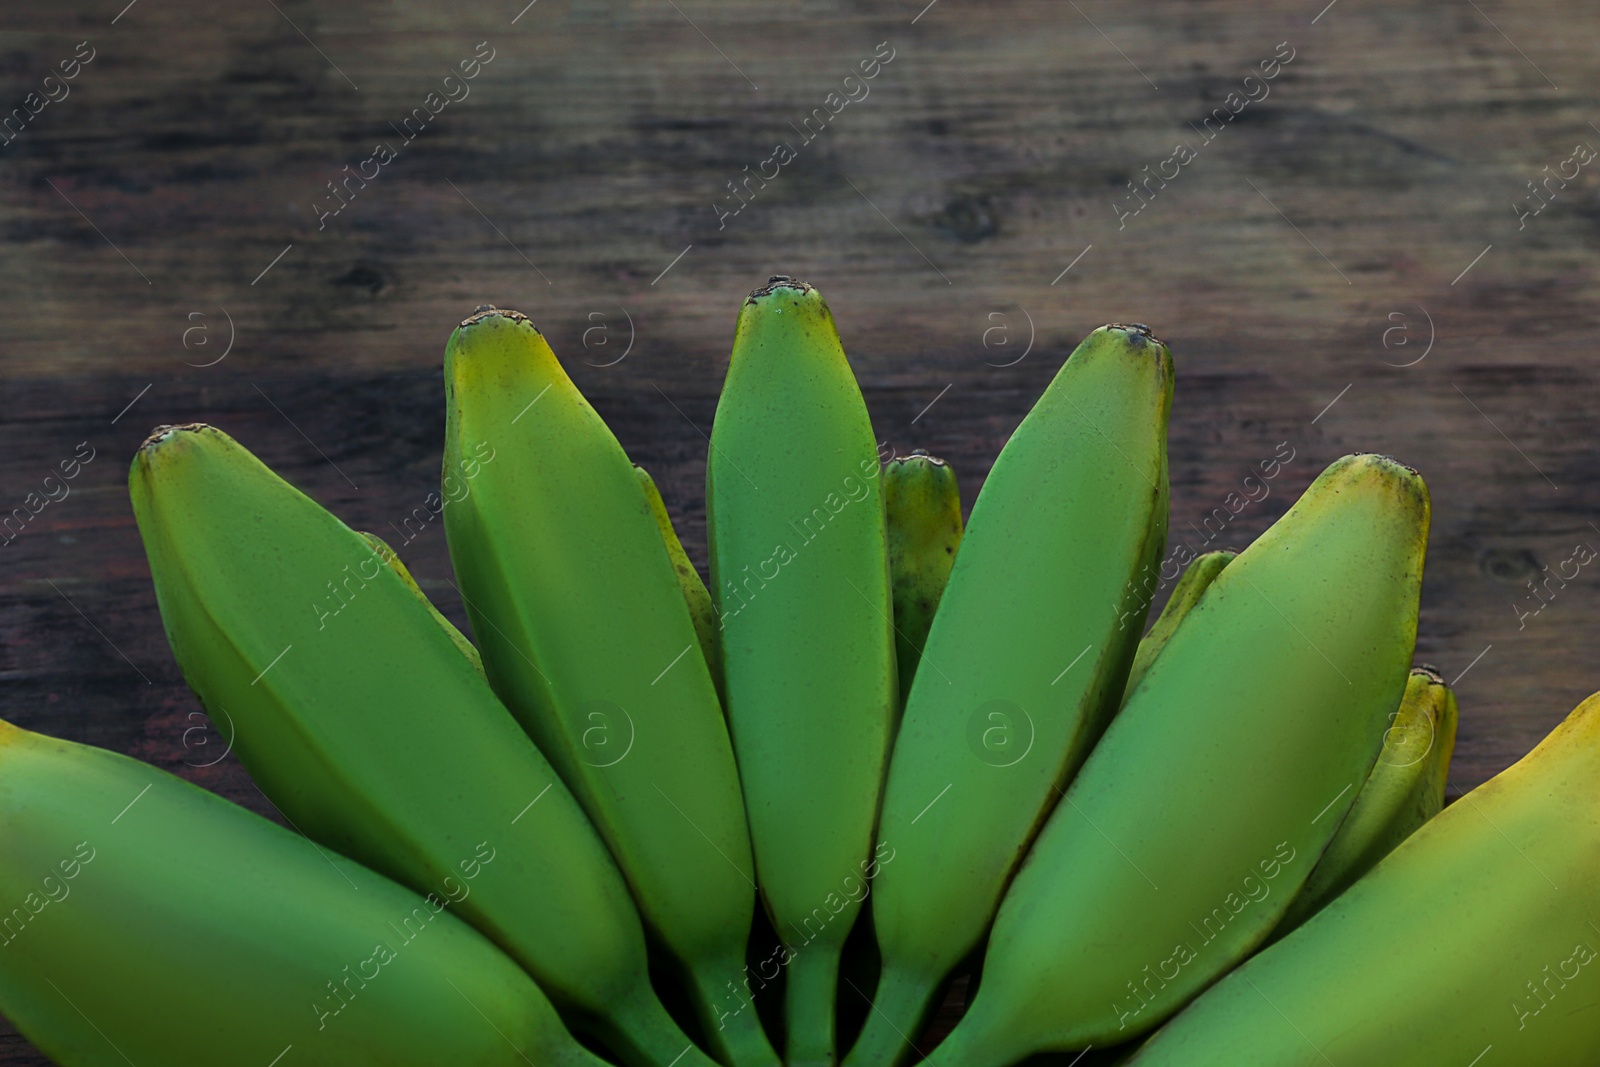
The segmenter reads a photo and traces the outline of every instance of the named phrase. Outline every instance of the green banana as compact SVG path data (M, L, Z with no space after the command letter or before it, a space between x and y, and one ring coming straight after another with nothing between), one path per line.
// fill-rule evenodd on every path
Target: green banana
M1280 939L1353 884L1378 862L1443 808L1447 771L1454 744L1458 714L1455 696L1436 671L1425 667L1412 670L1398 709L1385 736L1383 749L1340 827L1274 933Z
M1389 1067L1515 1064L1519 1067L1563 1067L1600 1062L1600 983L1593 972L1600 950L1593 890L1600 872L1600 699L1592 695L1524 759L1442 811L1305 924L1222 980L1154 1036L1131 1062L1139 1067L1233 1067L1238 1064L1383 1064Z
M367 542L214 427L160 428L138 451L130 477L131 496L170 643L190 685L213 715L224 708L237 727L236 753L272 802L305 834L419 891L434 890L470 853L471 842L488 838L500 857L457 910L531 973L576 1027L594 1033L630 1065L665 1065L690 1046L649 986L644 932L625 884L584 813L533 744L416 596ZM688 1054L683 1063L711 1061Z
M1237 554L1234 550L1226 549L1201 554L1192 561L1174 587L1162 611L1139 645L1124 690L1124 701L1133 692L1158 653L1214 580Z
M721 622L727 711L744 785L762 897L787 951L787 1063L795 1066L834 1063L836 998L841 950L865 897L865 876L874 864L872 834L897 699L884 507L878 480L879 460L866 408L822 294L804 283L778 276L744 300L710 442L707 483L713 593Z
M527 1063L604 1067L572 1038L539 988L515 963L446 909L489 881L502 850L464 838L458 889L423 898L248 811L151 766L111 752L43 736L0 722L0 852L0 896L8 910L0 927L0 1011L55 1063L75 1067L134 1063L167 1067L284 1063L325 1067L436 1067L439 1063L521 1067Z
M721 698L720 640L716 617L709 592L683 547L655 482L644 468L635 464L634 471L645 492L686 602L705 661Z
M939 1061L971 1067L1002 1066L1033 1052L1117 1044L1149 1030L1249 954L1273 929L1334 832L1381 748L1382 734L1404 688L1414 643L1429 504L1420 476L1386 457L1348 456L1331 465L1277 523L1226 568L1170 639L1055 809L998 910L974 1003L936 1055ZM1285 1062L1244 1056L1231 1063Z
M361 530L361 536L367 540L377 554L405 583L412 592L427 608L437 624L441 626L459 650L482 675L483 669L480 655L469 639L446 617L440 612L423 591L409 570L386 541L372 533Z
M571 788L617 859L647 925L685 968L707 1038L737 1067L778 1064L754 1010L744 1011L738 988L755 905L753 869L737 764L699 638L647 494L621 446L566 374L537 329L520 313L485 307L452 334L446 352L446 470L469 461L480 440L505 457L472 473L473 490L444 512L450 552L492 685Z
M893 852L873 884L873 916L883 967L867 1024L845 1063L867 1067L896 1062L904 1055L949 971L979 945L1010 875L1061 787L1087 754L1121 698L1121 686L1149 608L1149 589L1137 580L1163 551L1167 520L1166 432L1173 382L1171 352L1141 324L1098 328L1075 350L1003 449L978 496L911 690L890 766L878 841Z
M900 698L903 707L963 534L959 489L953 470L944 462L919 449L907 456L895 458L883 466L883 492L885 504Z
M1421 792L1432 812L1428 818L1438 814L1445 807L1449 776L1459 725L1459 708L1456 696L1436 668L1424 664L1420 669L1427 671L1443 690L1441 703L1436 707L1433 724L1435 740L1426 757L1427 773L1421 788Z

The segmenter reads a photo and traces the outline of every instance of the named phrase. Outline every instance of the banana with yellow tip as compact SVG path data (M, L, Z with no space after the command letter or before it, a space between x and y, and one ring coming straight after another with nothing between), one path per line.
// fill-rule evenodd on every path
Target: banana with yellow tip
M777 1067L777 1058L753 1009L745 1010L740 988L755 905L755 881L739 774L718 697L681 584L646 490L621 445L572 381L532 321L514 311L482 307L454 331L446 348L446 470L462 469L482 442L490 442L498 459L476 470L471 493L444 510L450 551L491 684L569 784L620 866L647 925L685 972L703 1029L714 1050L738 1067Z
M1428 821L1364 876L1293 932L1217 983L1155 1035L1130 1062L1130 1067L1235 1067L1239 1065L1320 1064L1425 1067L1512 1064L1522 1067L1572 1067L1600 1062L1600 917L1593 888L1600 880L1600 706L1599 694L1589 697L1529 754Z
M421 892L450 891L479 841L487 840L499 856L455 909L531 973L576 1027L595 1035L630 1066L709 1065L672 1020L650 986L643 928L622 876L570 792L430 611L366 539L277 476L226 434L209 426L162 427L141 446L130 473L130 490L169 641L190 685L214 716L223 708L237 727L236 753L272 803L303 833Z
M1385 457L1360 455L1334 462L1281 519L1225 568L1163 648L1054 810L1001 904L987 947L980 986L968 1012L933 1056L964 1067L999 1067L1036 1052L1119 1044L1147 1032L1251 953L1275 927L1334 833L1376 757L1389 716L1403 692L1413 649L1430 506L1418 474ZM1284 1063L1284 1058L1240 1056L1230 1063ZM1345 1062L1391 1062L1380 1055Z

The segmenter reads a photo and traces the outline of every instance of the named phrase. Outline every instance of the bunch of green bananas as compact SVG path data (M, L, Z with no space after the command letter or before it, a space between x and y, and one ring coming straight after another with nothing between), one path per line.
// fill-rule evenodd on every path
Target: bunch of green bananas
M526 316L485 306L458 327L445 351L448 542L475 644L444 619L384 542L349 528L212 426L162 426L139 448L129 481L166 631L184 675L206 709L235 725L237 756L294 833L131 758L0 726L0 1010L59 1064L415 1066L615 1063L652 1067L892 1067L922 1055L945 1067L999 1067L1054 1050L1150 1067L1388 1063L1577 1065L1600 1057L1600 977L1584 974L1600 936L1583 887L1600 873L1600 697L1592 698L1527 759L1441 813L1458 712L1448 685L1412 662L1430 500L1417 472L1373 454L1337 459L1256 543L1175 566L1165 555L1172 356L1144 325L1103 326L1076 348L996 459L965 527L954 472L924 452L884 462L827 306L814 287L778 276L743 302L707 461L709 590L682 548L654 482L630 460ZM936 1049L915 1040L962 976L966 1012ZM1153 594L1177 577L1163 612L1144 634ZM864 1023L847 1011L841 981L870 1003Z

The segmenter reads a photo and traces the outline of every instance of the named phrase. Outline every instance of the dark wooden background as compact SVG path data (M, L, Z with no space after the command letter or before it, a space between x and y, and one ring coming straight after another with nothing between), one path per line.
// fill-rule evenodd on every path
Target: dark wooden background
M167 650L125 490L126 462L153 424L203 419L220 425L352 524L387 534L436 487L443 415L439 357L453 323L482 302L533 315L635 459L653 470L693 557L704 566L704 446L740 296L776 271L810 279L828 295L881 436L902 452L922 446L954 462L969 506L1000 446L1078 338L1103 321L1146 321L1171 344L1180 370L1171 430L1173 536L1197 522L1286 441L1295 458L1220 540L1241 546L1263 530L1328 462L1347 451L1385 451L1422 470L1435 504L1418 655L1458 682L1463 717L1451 789L1469 789L1517 759L1599 682L1600 576L1588 567L1534 617L1526 582L1600 538L1600 479L1592 430L1600 389L1594 347L1600 190L1592 163L1519 228L1527 185L1600 140L1595 71L1600 13L1576 0L1181 2L898 0L871 3L521 0L358 3L73 0L0 12L0 113L18 106L85 39L96 58L0 152L0 509L16 508L84 441L96 457L0 554L0 715L21 725L136 755L267 814L248 778L205 725ZM1285 41L1295 54L1270 89L1207 145L1193 128ZM495 58L409 145L392 129L485 40ZM791 130L883 42L895 58L809 145ZM446 612L462 620L437 523L401 553ZM381 141L399 154L321 230L312 203ZM782 140L799 155L723 229L714 206ZM1115 203L1182 140L1198 157L1120 229ZM19 1036L7 1036L0 1064L43 1063Z

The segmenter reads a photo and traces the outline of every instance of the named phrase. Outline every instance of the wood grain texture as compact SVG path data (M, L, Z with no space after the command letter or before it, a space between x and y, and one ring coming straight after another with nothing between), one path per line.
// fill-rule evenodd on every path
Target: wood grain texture
M654 473L693 558L705 565L702 463L739 297L776 271L810 279L828 295L881 437L901 451L923 446L955 464L968 506L1000 447L1076 340L1102 321L1146 321L1172 345L1180 372L1171 433L1173 537L1202 520L1286 441L1295 458L1219 540L1241 546L1265 529L1328 462L1348 451L1387 451L1422 470L1435 507L1418 656L1459 680L1462 720L1451 790L1466 790L1514 761L1599 682L1600 577L1586 569L1534 617L1526 582L1600 537L1600 486L1590 414L1600 393L1594 350L1600 182L1589 165L1520 228L1515 206L1580 143L1600 147L1594 73L1600 14L1584 3L1159 2L834 3L484 2L200 5L189 0L12 5L0 18L0 110L17 106L84 39L96 56L0 153L0 512L19 506L84 441L96 457L0 554L0 715L23 726L131 753L271 816L272 810L232 757L203 768L221 750L167 651L125 489L125 463L154 423L216 422L348 521L387 536L437 484L443 422L439 360L452 323L483 302L531 313L632 455ZM398 548L426 589L464 626L439 523ZM494 52L465 99L449 104L408 143L398 127L482 41ZM1211 140L1198 128L1285 41L1294 59ZM396 154L320 229L315 203L382 143ZM883 41L893 53L860 100L831 115L827 98ZM735 215L728 184L756 171L785 142L796 156ZM1143 203L1130 193L1182 142L1195 156ZM19 1036L2 1035L0 1065L45 1063ZM809 143L795 129L820 107L830 121Z

